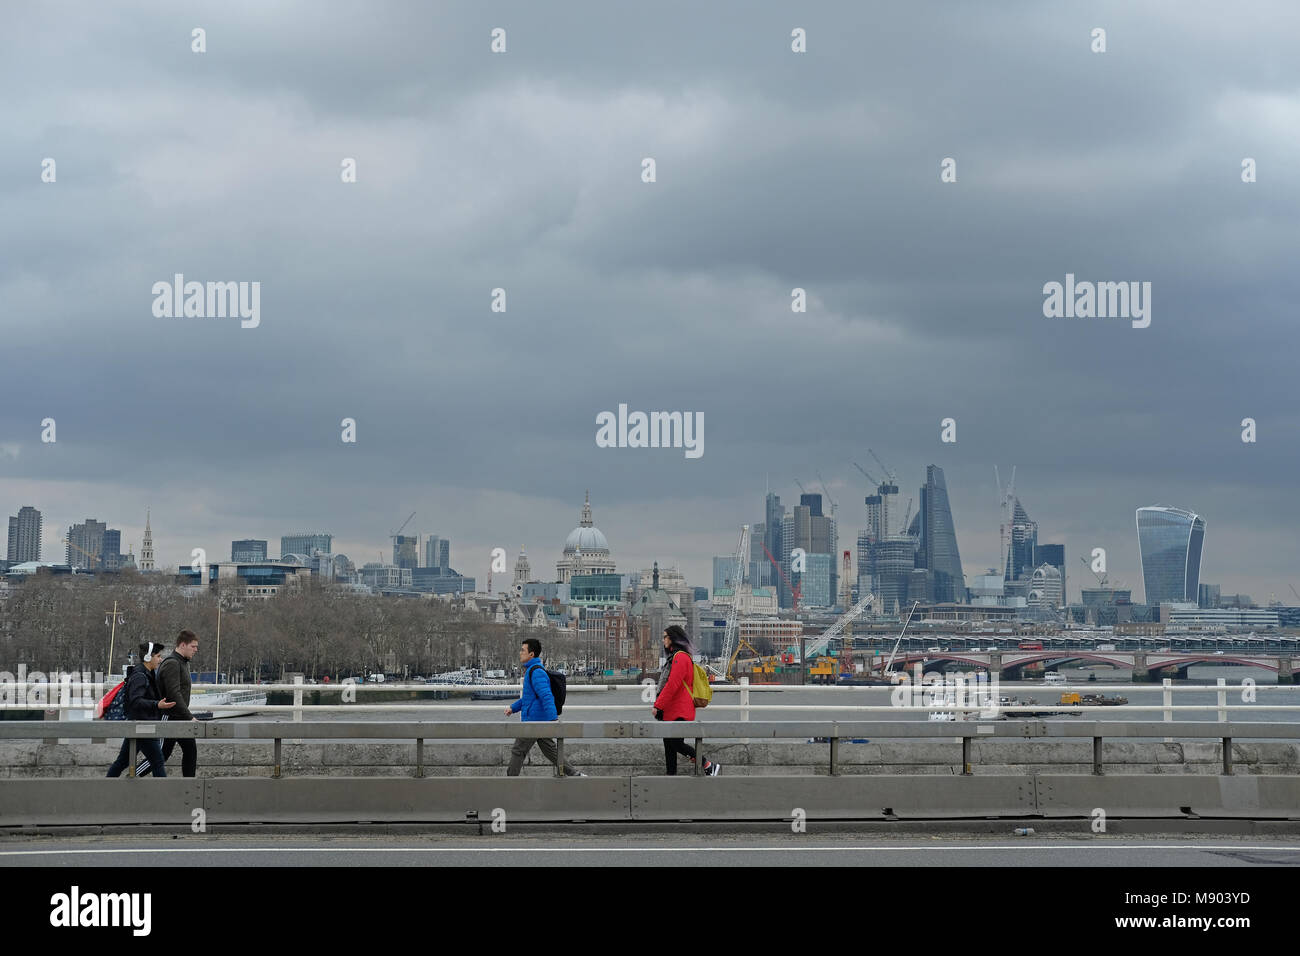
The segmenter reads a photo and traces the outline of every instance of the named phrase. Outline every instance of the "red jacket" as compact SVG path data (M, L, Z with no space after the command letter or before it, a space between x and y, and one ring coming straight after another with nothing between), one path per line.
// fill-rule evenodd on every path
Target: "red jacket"
M677 719L695 720L695 707L692 691L694 680L694 666L691 656L684 651L679 651L672 656L669 678L664 688L655 701L654 706L663 712L663 720L670 721Z

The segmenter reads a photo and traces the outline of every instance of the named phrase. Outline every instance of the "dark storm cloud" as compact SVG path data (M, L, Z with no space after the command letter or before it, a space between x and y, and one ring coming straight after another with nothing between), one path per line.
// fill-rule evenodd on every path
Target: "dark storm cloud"
M731 4L142 4L20 7L5 11L0 70L9 93L0 104L0 312L3 322L0 488L7 511L35 502L56 526L94 514L133 530L152 501L161 558L175 564L198 543L220 553L231 539L322 526L365 561L412 507L420 531L450 534L468 572L484 576L487 549L526 542L535 571L547 574L588 485L621 569L666 558L708 584L710 555L731 549L737 523L758 520L767 476L789 504L820 469L832 483L845 546L861 524L863 482L849 463L874 446L897 470L906 501L931 461L946 468L967 573L995 560L997 522L991 465L1018 463L1022 498L1046 540L1066 540L1072 560L1099 544L1137 585L1133 508L1159 500L1200 511L1209 520L1205 576L1231 589L1281 590L1300 549L1276 528L1295 485L1294 322L1300 83L1292 45L1300 13L1283 1L1225 15L1219 5L820 4ZM1083 279L1152 281L1153 325L1043 318L1041 286L1069 272ZM706 455L595 448L595 414L618 407L704 411ZM153 317L149 287L179 271L191 279L261 281L263 323ZM57 417L60 443L41 447L37 422ZM1261 443L1242 445L1238 422L1258 418ZM791 27L808 29L809 54L789 53ZM339 183L341 157L358 158L359 183ZM1259 160L1260 183L1240 183L1241 157ZM939 420L958 418L958 444L939 443ZM508 29L509 53L487 53L494 26ZM809 314L789 312L792 287L809 290ZM38 182L42 157L58 159L59 183ZM343 416L359 421L356 447L338 441ZM957 158L958 184L939 184L939 161ZM1093 26L1107 28L1109 53L1088 51ZM509 312L488 312L489 291L507 288ZM658 183L639 182L641 157L657 159ZM207 28L208 53L189 52L193 26Z

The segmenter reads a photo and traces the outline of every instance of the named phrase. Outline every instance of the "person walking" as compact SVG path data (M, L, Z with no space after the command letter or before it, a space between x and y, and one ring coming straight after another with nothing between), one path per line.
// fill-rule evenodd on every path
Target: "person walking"
M189 663L198 650L199 638L190 630L182 630L178 636L175 649L160 664L157 671L157 684L162 697L174 702L174 708L168 716L170 721L197 721L188 708L191 697L191 679L189 671ZM197 758L197 741L193 738L169 738L162 743L162 758L165 763L178 743L182 753L182 775L187 778L196 776Z
M125 696L125 719L136 721L165 719L166 713L176 705L159 695L154 674L162 660L165 644L148 642L139 645L141 664L130 669L122 692ZM138 751L144 754L155 777L166 777L160 741L156 738L136 738ZM123 741L119 755L107 772L107 777L119 777L130 761L130 737Z
M667 659L660 673L657 696L653 705L656 720L668 721L693 721L695 717L693 688L695 673L689 637L680 625L672 625L663 632L663 645ZM683 738L664 738L666 775L676 775L678 754L686 756L695 764L697 757L695 749L685 743ZM705 758L704 772L711 776L718 776L722 765Z
M522 683L522 695L505 710L506 716L521 713L521 722L554 721L559 719L548 676L540 661L541 643L536 637L522 641L519 658L524 667ZM557 762L558 749L554 740L545 738L517 738L513 743L507 776L518 776L525 760L534 744L538 745L543 754L554 766ZM564 776L587 776L572 767L566 761L563 766Z

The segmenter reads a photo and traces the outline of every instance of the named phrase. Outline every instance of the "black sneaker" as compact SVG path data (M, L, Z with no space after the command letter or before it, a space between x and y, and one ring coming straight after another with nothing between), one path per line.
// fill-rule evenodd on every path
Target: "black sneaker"
M719 776L721 764L710 760L706 766L705 771L708 776Z

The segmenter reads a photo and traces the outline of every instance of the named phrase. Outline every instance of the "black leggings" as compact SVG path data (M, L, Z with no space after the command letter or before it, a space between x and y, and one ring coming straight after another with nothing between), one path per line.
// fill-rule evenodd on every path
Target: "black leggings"
M696 758L696 751L693 747L686 745L683 738L664 738L664 744L667 775L676 775L677 769L677 757L679 753L693 760ZM680 717L675 720L686 720Z

